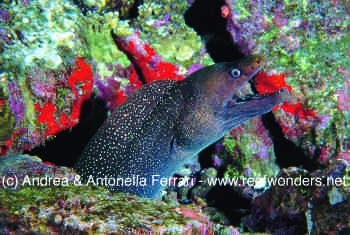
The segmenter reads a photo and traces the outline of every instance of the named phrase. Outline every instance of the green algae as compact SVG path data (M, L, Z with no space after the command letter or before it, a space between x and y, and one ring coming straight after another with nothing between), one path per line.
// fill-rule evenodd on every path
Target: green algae
M86 0L84 1L80 1L83 3L87 6L91 8L95 8L99 10L99 12L108 10L112 10L108 8L112 7L111 6L113 1L107 0Z
M87 19L89 22L86 29L82 31L87 41L87 47L90 55L93 60L99 64L113 64L118 62L127 67L130 63L125 54L118 50L114 43L110 33L112 29L119 35L129 35L134 31L129 28L127 23L123 21L119 21L118 14L114 13L108 13L102 16L98 15L89 15ZM102 71L97 70L98 73Z
M121 17L119 18L123 19L126 19L130 17L132 8L136 6L134 5L139 1L129 0L121 0L117 1L107 0L80 0L81 5L85 8L89 9L95 13L101 14L101 15L107 12L114 12L118 11Z
M251 12L249 10L249 5L250 5L249 1L241 1L239 0L235 2L234 6L232 6L234 11L239 15L240 19L244 19L250 16L251 14Z
M276 164L273 149L271 146L266 148L267 153L263 153L267 156L265 160L261 155L260 148L265 145L255 135L255 133L243 133L236 137L226 135L223 141L223 145L228 151L232 156L233 160L233 164L229 167L225 173L225 177L252 177L259 178L267 176L268 177L274 177L277 173L279 169Z
M241 174L240 172L237 168L230 165L226 168L228 169L225 171L224 177L227 178L237 178L241 176Z
M13 42L5 46L1 56L3 63L0 64L0 70L4 72L1 74L7 78L7 82L0 85L5 87L9 81L15 81L20 88L22 96L17 99L23 99L25 106L24 120L14 128L27 128L29 133L38 129L36 114L34 103L40 102L33 95L28 80L28 74L33 74L36 69L47 72L53 73L66 70L70 66L77 56L84 56L87 54L80 51L86 51L78 36L79 23L83 17L78 8L68 2L34 1L29 4L17 4L13 2L6 4L1 2L1 7L9 10L11 21L7 22L2 21L0 22L2 29L10 35ZM43 81L51 79L53 77L44 77ZM18 147L22 143L18 143Z
M77 177L70 168L64 169L57 168L49 170L47 165L43 164L39 158L27 155L22 155L10 154L1 158L0 170L1 174L6 175L10 168L16 175L18 180L24 184L23 174L29 174L29 178L40 178L50 177L70 179L67 184L59 184L48 186L44 183L40 184L32 183L27 183L23 185L17 190L11 190L4 187L0 192L0 216L4 218L11 218L17 225L18 230L25 229L39 234L49 233L49 231L57 229L66 231L72 229L76 231L94 233L113 232L122 234L131 229L137 231L141 230L148 231L156 231L161 230L168 231L176 231L170 234L179 234L186 229L190 228L197 232L200 228L192 223L194 219L184 216L181 212L181 208L167 204L161 201L143 198L123 193L111 193L103 187L81 185L79 181L71 181ZM185 209L195 212L197 209L189 205ZM27 169L31 169L29 173Z
M2 66L7 70L12 71L13 68L20 69L20 73L28 65L36 65L43 68L52 69L57 69L62 68L64 62L58 52L58 47L65 46L72 50L81 46L74 29L78 29L77 22L81 20L81 15L78 9L66 2L61 4L50 1L36 1L30 4L9 4L4 8L11 7L13 18L10 25L3 25L5 29L9 31L13 38L18 39L15 32L19 32L23 35L23 39L13 40L13 44L9 45L4 52L3 55L5 62Z
M125 55L117 49L110 35L110 30L115 29L119 34L124 35L130 34L132 30L128 25L126 21L120 21L117 13L110 12L102 15L93 14L83 15L78 7L65 1L56 2L48 1L34 1L30 4L12 4L4 5L4 8L11 8L13 19L10 24L2 25L5 30L9 31L13 38L17 39L16 30L21 32L24 38L20 40L13 40L13 44L7 46L2 56L4 63L0 66L5 71L11 71L17 74L17 80L25 80L24 74L26 70L35 67L39 67L51 71L63 70L73 62L78 56L94 60L98 62L106 63L119 62L126 66L130 64Z
M23 207L23 206L48 205L52 204L56 201L55 197L55 193L53 189L49 188L43 188L37 189L32 187L28 187L20 190L16 191L9 189L2 189L0 196L0 207L4 208L4 207L8 209L11 215L18 215ZM42 196L45 195L45 197Z
M204 59L200 52L205 48L199 36L190 28L184 23L183 15L189 6L189 4L185 1L181 1L175 2L167 0L159 0L157 1L145 1L139 8L139 15L134 23L136 27L140 29L141 31L140 37L145 40L149 41L151 46L154 47L164 60L178 64L181 68L186 68L195 63L202 63L205 65L212 64L212 61L207 57Z
M9 104L6 97L7 97L5 89L4 90L1 86L0 89L0 146L5 141L9 139L10 139L12 130L14 125L15 119L10 109Z
M307 99L304 104L306 108L314 110L319 114L326 115L330 115L330 123L324 128L316 132L315 140L317 146L327 143L333 143L336 135L341 143L350 131L346 126L346 122L345 112L339 111L338 106L338 98L337 91L344 89L345 80L343 75L338 71L342 68L350 68L350 63L346 55L345 43L350 40L350 34L334 41L306 40L304 46L296 50L292 56L284 60L285 56L281 56L281 52L270 56L272 63L280 63L280 71L294 71L288 79L288 81L292 86L296 93L302 92ZM305 89L299 91L300 87ZM335 132L331 129L335 127Z

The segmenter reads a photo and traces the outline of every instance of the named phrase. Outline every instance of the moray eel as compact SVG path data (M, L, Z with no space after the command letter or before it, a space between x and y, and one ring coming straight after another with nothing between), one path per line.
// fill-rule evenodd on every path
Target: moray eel
M195 72L182 81L158 81L145 85L130 96L126 102L113 111L86 147L75 167L83 182L89 182L96 183L96 178L110 179L104 182L105 186L112 192L128 192L143 197L159 198L162 185L155 179L159 177L169 178L188 160L194 157L202 150L222 137L233 128L254 117L268 112L276 105L284 101L288 91L284 89L270 95L259 95L252 92L249 82L265 63L264 58L260 56L251 56L239 61L218 63ZM126 179L130 181L125 185L114 183L119 179ZM142 178L146 179L142 185L137 183Z

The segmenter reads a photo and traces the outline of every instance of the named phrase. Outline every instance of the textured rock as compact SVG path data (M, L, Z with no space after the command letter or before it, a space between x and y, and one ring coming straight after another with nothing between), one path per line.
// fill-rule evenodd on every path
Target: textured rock
M318 170L311 172L297 168L293 168L283 169L275 179L275 185L254 199L252 203L251 215L246 218L244 223L250 230L257 231L263 231L267 230L275 234L305 234L308 230L312 234L339 232L343 230L349 229L349 219L348 210L350 203L350 193L348 173L349 169L349 164L343 160L333 161L325 170Z
M158 200L145 199L123 193L113 194L102 187L80 185L74 172L70 168L50 166L44 163L38 158L26 155L12 155L3 156L0 160L1 189L0 194L0 233L29 233L46 234L51 232L68 233L114 233L123 234L128 233L132 234L145 233L180 234L211 234L215 229L219 231L224 228L212 224L198 206L192 205L183 206L179 205L170 205ZM57 179L67 179L67 184L60 180L55 186L52 180L51 185L47 185L47 181L34 181L34 179L47 179L47 177L53 177ZM12 186L11 182L17 182L18 187ZM27 176L32 183L25 180Z

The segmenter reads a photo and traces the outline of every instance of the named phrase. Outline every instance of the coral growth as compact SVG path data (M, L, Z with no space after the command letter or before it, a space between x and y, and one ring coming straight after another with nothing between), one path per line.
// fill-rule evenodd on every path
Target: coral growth
M140 30L140 37L142 40L149 41L149 43L165 61L177 64L180 66L181 71L188 69L192 64L197 63L205 65L212 63L212 62L207 53L204 53L205 50L200 38L195 32L185 24L183 16L189 5L188 1L179 1L175 2L170 0L158 0L156 1L145 1L138 9L139 16L135 20L135 27Z
M5 96L3 91L1 89L0 91L0 155L7 153L12 143L11 142L11 135L15 121L15 117L13 115L11 111L11 109Z
M139 33L134 33L134 34L125 38L114 36L114 39L119 48L126 53L133 64L136 68L140 71L143 83L149 83L153 81L160 80L170 79L175 80L182 80L184 77L180 75L179 68L175 65L171 63L162 60L155 50L147 44L142 42L139 37Z
M259 118L254 118L248 123L246 123L231 131L225 138L222 145L227 149L233 160L229 166L233 168L237 171L237 175L243 175L247 177L263 177L264 175L273 176L278 172L278 167L275 162L275 157L272 142L267 131Z
M59 131L73 127L79 120L80 111L83 101L90 97L93 86L93 76L91 68L82 58L78 57L76 61L76 66L72 72L67 71L60 74L49 72L45 72L39 69L34 70L36 77L33 73L25 75L27 79L25 83L13 81L8 81L9 101L9 105L13 114L16 119L14 128L7 142L13 146L7 146L16 151L23 149L28 149L41 142L47 137L57 134ZM50 79L50 83L43 81L43 79Z
M0 155L33 147L64 129L70 128L78 122L83 101L90 97L93 91L105 101L110 111L122 103L128 96L143 85L155 80L168 79L180 80L198 68L212 63L198 35L184 23L183 16L191 1L156 0L134 1L38 1L1 1L0 9ZM273 110L273 115L285 138L309 157L315 157L326 169L310 172L297 168L282 169L277 177L303 178L336 176L344 178L349 186L349 164L344 161L338 163L334 158L340 158L350 161L350 131L349 32L348 8L345 1L263 1L227 0L218 13L222 20L227 22L227 29L244 54L259 53L267 58L266 70L272 74L261 73L256 76L254 89L261 94L268 94L285 87L291 94L291 99ZM0 233L17 232L47 233L67 230L72 233L91 232L149 233L153 230L165 233L210 233L220 226L211 224L201 210L201 205L174 207L162 203L121 194L112 195L100 189L67 186L47 188L21 187L19 191L0 190ZM251 231L269 231L277 234L320 233L349 232L349 187L338 186L316 187L272 186L265 192L258 191L266 188L266 184L261 187L257 186L250 213L242 223ZM276 162L273 141L260 118L256 118L230 132L220 144L223 148L212 159L212 167L202 170L198 179L205 180L223 176L228 177L274 177L279 170ZM16 175L22 183L25 175L66 177L73 184L76 176L72 169L47 165L35 157L7 155L0 158L0 177ZM187 202L187 192L200 204L200 198L205 199L214 187L198 183L193 189L185 188L178 198L183 202ZM213 209L213 217L223 224L228 222L225 214L207 206L206 211ZM238 233L235 228L226 229L227 234ZM231 214L233 210L232 205L224 205ZM216 35L209 34L202 38L209 37L215 41Z
M0 91L0 146L8 139L10 138L11 133L15 120L14 121L15 118L12 113L11 110L10 106L5 94L5 91L1 90Z
M62 130L69 128L73 126L78 122L79 118L80 110L83 102L90 97L92 91L93 83L93 77L92 72L90 67L82 58L78 57L76 61L74 70L67 80L67 85L70 89L73 94L73 102L70 115L68 115L65 113L57 114L57 108L54 104L49 101L42 105L38 104L40 103L35 104L35 108L38 113L37 119L39 124L45 124L47 128L44 135L47 136L53 135ZM59 118L56 119L55 115L59 115Z
M283 129L285 137L294 143L312 156L318 156L321 149L327 148L328 156L337 156L339 152L346 152L341 143L350 135L349 120L349 112L344 109L343 101L347 98L348 92L344 84L348 83L348 70L350 66L348 56L350 52L347 46L349 39L348 29L349 25L346 1L333 1L314 2L298 1L294 2L286 1L277 2L230 0L226 2L230 8L230 16L227 20L227 27L233 38L234 42L238 44L243 52L247 54L252 53L264 54L268 60L265 70L278 74L285 74L286 80L291 87L291 99L280 108L273 111L277 121ZM263 83L269 86L257 87L263 93L269 93L272 86L277 84ZM270 80L280 79L275 77Z
M256 84L255 85L255 89L261 94L270 94L275 92L281 89L286 89L290 92L292 92L292 87L286 83L285 78L285 74L278 74L268 75L264 72L262 72L257 74L255 80ZM297 118L304 119L312 118L316 118L316 116L315 111L308 109L304 108L302 103L300 103L292 104L288 102L284 102L281 106L281 108L284 112L289 113L293 115Z
M13 81L11 83L10 81L8 85L9 97L9 104L12 111L15 116L17 125L18 124L20 123L24 120L25 110L25 105L23 102L23 98L22 93L19 87L17 82Z
M252 204L252 214L245 219L244 224L250 229L254 231L260 231L267 230L273 233L286 234L303 234L307 232L311 234L329 231L340 231L345 228L349 228L349 216L347 212L349 205L349 189L347 185L348 178L346 169L349 165L345 161L339 160L331 163L327 169L310 172L295 167L281 170L276 179L270 179L270 183L274 180L279 183L271 186L271 188L259 196L255 198Z
M163 60L156 50L139 38L139 33L134 33L131 35L124 37L113 34L113 39L120 50L126 54L132 64L126 68L119 66L115 66L115 71L110 76L103 78L107 81L97 80L96 85L99 91L99 97L100 97L107 101L107 107L112 109L124 102L131 93L139 88L144 84L159 80L181 80L185 77L181 73L179 66ZM128 84L123 86L117 78L121 76L128 80Z
M145 83L161 79L182 79L188 69L194 64L204 65L212 62L203 48L200 38L184 22L182 15L189 3L171 4L164 0L156 2L122 1L118 2L100 1L93 3L88 1L68 2L37 1L17 4L8 2L1 3L0 22L0 49L2 53L0 66L3 89L9 90L7 99L12 113L16 121L9 143L12 150L17 151L29 148L41 143L48 137L77 123L82 101L95 89L97 96L105 100L108 108L112 109L119 105L136 89ZM94 83L90 83L90 78L74 88L69 78L74 62L79 57L84 58L90 65ZM112 28L121 42L131 39L123 50L118 50L110 34ZM138 15L134 12L138 4Z

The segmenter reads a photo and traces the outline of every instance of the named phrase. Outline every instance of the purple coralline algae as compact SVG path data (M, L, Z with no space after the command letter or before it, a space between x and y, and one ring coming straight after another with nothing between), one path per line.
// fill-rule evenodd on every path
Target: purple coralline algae
M255 46L256 46L255 37L264 33L267 28L269 23L264 15L268 9L260 7L265 5L263 4L258 4L257 5L258 1L245 1L228 0L227 3L231 8L231 18L228 19L228 30L231 34L235 43L240 46L240 51L247 55L251 53Z
M15 81L13 81L8 84L9 98L10 107L12 110L15 116L17 125L22 121L24 120L25 110L25 105L23 102L23 98L22 93L18 85Z

